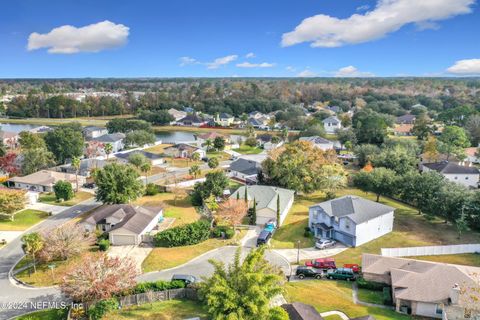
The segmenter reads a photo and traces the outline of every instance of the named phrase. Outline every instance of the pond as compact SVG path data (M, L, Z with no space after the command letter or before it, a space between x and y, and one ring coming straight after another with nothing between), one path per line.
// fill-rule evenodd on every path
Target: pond
M13 132L18 133L22 131L26 131L39 127L39 125L27 124L14 124L6 123L4 124L0 124L1 130L2 131L9 132Z
M163 132L158 132L157 131L156 136L158 140L162 140L163 143L171 143L188 142L195 141L196 139L194 134L190 132L176 131L161 131Z

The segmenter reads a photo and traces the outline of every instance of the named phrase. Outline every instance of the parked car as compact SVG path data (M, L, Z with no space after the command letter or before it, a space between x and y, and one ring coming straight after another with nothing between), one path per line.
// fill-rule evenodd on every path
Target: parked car
M327 239L321 239L315 242L315 248L322 250L327 248L335 246L336 242L335 240Z
M91 182L92 183L86 183L82 186L85 188L90 189L94 189L96 187L95 183Z
M317 279L321 279L323 276L323 271L319 269L317 269L310 267L303 266L299 266L296 271L296 276L300 279L305 279L303 278L309 277Z
M265 225L264 230L269 232L273 234L276 228L276 226L274 222L269 222Z
M344 268L348 268L353 270L353 272L358 274L360 271L360 266L357 264L344 264L343 266Z
M260 233L260 234L257 239L257 247L261 245L265 245L268 242L272 235L272 233L268 231L264 230L263 229Z
M336 269L336 267L335 260L332 258L320 258L322 259L317 259L305 262L305 266L313 267L319 269L325 270Z
M345 280L349 281L357 279L356 278L356 276L352 269L346 268L337 268L339 269L332 270L328 270L326 275L328 279L337 280Z
M185 282L186 285L192 284L197 282L197 278L196 277L192 275L178 274L174 274L171 279L171 281L178 280L176 281L181 281Z

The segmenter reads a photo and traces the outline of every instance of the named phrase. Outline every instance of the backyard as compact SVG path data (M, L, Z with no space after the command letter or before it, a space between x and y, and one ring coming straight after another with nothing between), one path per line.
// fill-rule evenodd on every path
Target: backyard
M76 192L73 198L67 201L57 202L55 195L53 192L49 193L44 193L40 195L39 200L40 202L53 205L64 206L72 206L91 198L95 196L91 193L83 191L78 191L80 192Z
M25 230L43 220L48 217L48 213L41 211L29 209L25 209L15 214L14 220L12 221L7 218L0 218L0 230L5 231L21 231Z
M258 154L262 152L264 150L258 147L252 147L244 144L239 147L240 148L233 149L233 151L243 154Z

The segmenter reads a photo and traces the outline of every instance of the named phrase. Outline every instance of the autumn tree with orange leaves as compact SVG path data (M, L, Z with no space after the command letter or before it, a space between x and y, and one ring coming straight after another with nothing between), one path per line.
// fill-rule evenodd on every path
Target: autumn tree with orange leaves
M242 220L245 216L247 212L248 208L247 203L243 199L239 200L231 198L225 201L220 204L216 214L217 218L222 221L234 227L236 225L241 224Z

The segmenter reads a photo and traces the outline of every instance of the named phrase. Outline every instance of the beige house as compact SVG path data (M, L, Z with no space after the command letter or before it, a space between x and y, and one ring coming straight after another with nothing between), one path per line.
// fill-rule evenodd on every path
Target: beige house
M381 256L372 254L362 254L362 268L363 276L366 280L389 284L392 288L392 296L397 312L418 316L448 319L464 319L464 317L456 317L461 313L465 314L465 309L460 296L460 286L469 287L474 287L479 285L477 277L480 273L480 268L402 258ZM456 311L457 316L448 317L449 309ZM463 313L457 310L463 308Z
M8 180L8 186L13 188L24 189L31 191L44 192L52 192L54 186L56 182L61 181L66 181L71 183L73 189L76 189L77 183L77 178L75 174L45 170L42 170L26 176L20 177L14 177ZM79 187L86 183L86 177L78 175L78 181Z

